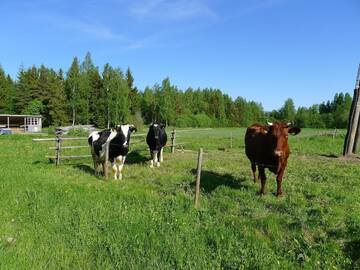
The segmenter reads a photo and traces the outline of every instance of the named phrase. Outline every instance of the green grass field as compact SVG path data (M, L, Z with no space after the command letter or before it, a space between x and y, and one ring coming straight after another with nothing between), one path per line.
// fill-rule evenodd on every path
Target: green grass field
M125 165L123 181L106 181L93 175L90 159L65 161L58 168L44 158L53 143L35 143L30 140L36 136L17 135L0 137L0 269L360 269L360 162L333 158L341 154L345 131L340 131L337 136L317 136L324 131L305 129L299 136L290 138L290 146L292 151L284 177L282 198L275 197L276 185L275 177L268 172L267 195L258 196L259 185L252 182L250 165L244 153L244 129L229 129L218 129L178 133L178 142L185 142L185 149L196 150L202 146L205 152L202 179L201 206L199 210L194 209L194 172L197 155L195 151L175 154L165 153L165 161L160 168L150 169L147 161L149 156L142 143L134 145ZM234 137L233 148L229 149L229 135L232 131ZM64 153L89 153L88 149L80 149Z

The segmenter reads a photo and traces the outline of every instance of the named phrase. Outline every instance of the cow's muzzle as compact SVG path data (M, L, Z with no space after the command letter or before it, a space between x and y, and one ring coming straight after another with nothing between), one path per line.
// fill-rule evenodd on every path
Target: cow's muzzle
M275 156L280 158L284 156L284 151L278 150L277 149L274 153Z

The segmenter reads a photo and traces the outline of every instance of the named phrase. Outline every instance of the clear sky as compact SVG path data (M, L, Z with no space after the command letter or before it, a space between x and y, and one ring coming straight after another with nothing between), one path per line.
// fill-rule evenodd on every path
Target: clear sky
M234 98L240 96L262 103L266 110L278 109L288 97L294 98L296 106L307 106L330 99L339 91L353 92L357 69L360 59L360 0L151 0L71 0L0 0L0 7L0 65L15 78L20 65L27 66L44 64L49 67L68 69L74 56L83 58L89 50L95 63L101 69L106 62L125 70L128 66L132 69L136 84L140 89L159 83L167 76L181 89L203 87L219 88Z

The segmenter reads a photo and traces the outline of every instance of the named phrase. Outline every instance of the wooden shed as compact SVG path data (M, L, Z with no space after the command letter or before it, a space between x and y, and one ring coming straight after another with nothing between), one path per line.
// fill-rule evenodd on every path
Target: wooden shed
M0 129L4 128L7 129L11 129L12 133L27 132L33 133L34 132L41 132L42 130L42 116L40 115L20 115L4 114L0 114Z

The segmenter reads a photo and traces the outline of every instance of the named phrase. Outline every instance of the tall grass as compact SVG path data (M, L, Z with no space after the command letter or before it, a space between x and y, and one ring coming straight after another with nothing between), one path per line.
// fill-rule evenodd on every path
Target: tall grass
M360 266L360 208L359 163L342 161L328 156L341 155L343 136L310 136L317 130L303 130L303 137L291 137L290 141L292 152L283 182L284 197L278 198L274 196L276 190L275 177L268 172L267 193L263 198L258 195L259 185L252 183L250 167L243 150L244 129L215 129L207 131L178 133L178 142L185 142L185 148L195 150L200 146L205 148L205 159L202 177L201 209L197 211L193 208L194 180L193 170L196 166L196 152L170 154L165 152L165 161L161 168L149 169L148 154L143 145L134 145L124 168L124 180L106 182L92 174L90 159L63 162L61 166L56 167L43 158L50 143L38 144L31 142L30 136L0 136L0 269L185 269L354 269ZM229 150L229 132L233 132L234 148ZM226 147L226 152L217 149Z

